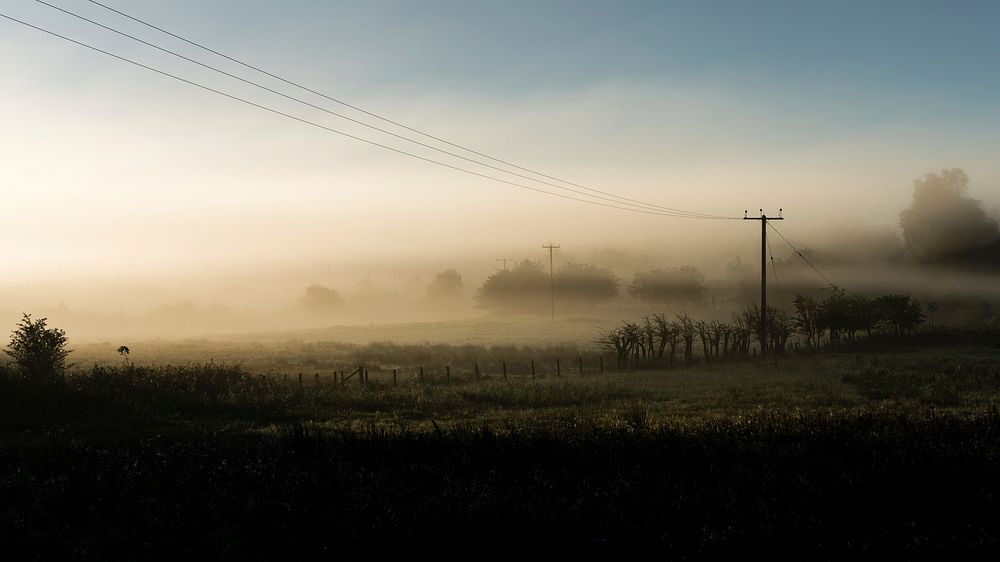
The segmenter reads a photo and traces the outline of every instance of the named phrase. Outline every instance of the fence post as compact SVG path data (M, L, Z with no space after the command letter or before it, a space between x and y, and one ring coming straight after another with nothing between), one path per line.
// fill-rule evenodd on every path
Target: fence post
M283 376L283 382L287 382L287 373L284 373Z
M450 366L446 365L446 382L449 383L450 383Z
M475 374L477 382L479 379L480 381L480 371L478 363L476 363L475 366Z
M395 367L393 370L393 385L396 386L398 385L397 373L397 369Z
M505 361L503 363L502 361L503 372L503 376L504 380L507 380L507 365Z
M536 377L535 368L535 364L534 360L531 360L531 369L532 379L534 380Z
M319 384L319 380L320 376L319 373L314 373L314 383L317 387Z
M599 355L599 373L602 374L604 373L604 364L603 355Z
M423 382L424 378L424 370L423 366L420 366L419 369L419 381L422 382Z
M364 384L367 385L369 381L369 370L366 368L365 367L364 374Z
M582 357L581 355L580 357L578 357L579 368L579 372L581 377L584 376L584 371Z
M300 389L303 385L303 377L302 373L298 373L298 382Z
M364 367L363 365L359 365L358 370L358 375L360 383L360 385L364 386L365 384L365 376Z
M557 377L560 377L561 379L561 370L560 361L557 357L556 361Z

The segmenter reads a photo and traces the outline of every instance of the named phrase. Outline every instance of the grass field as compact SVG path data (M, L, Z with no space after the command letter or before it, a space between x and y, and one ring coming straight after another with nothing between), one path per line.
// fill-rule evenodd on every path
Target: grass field
M409 376L395 384L382 373L366 385L290 377L221 362L180 366L118 364L81 369L60 386L34 388L10 376L0 377L0 539L17 558L156 559L198 554L235 559L354 558L425 553L450 556L547 553L591 557L643 551L681 558L721 553L750 558L769 552L859 555L996 550L1000 541L1000 352L991 345L976 344L862 353L797 356L770 363L749 361L649 370L528 375L522 370L504 380L494 369L476 381L467 370L447 381L436 372L422 383ZM380 346L371 362L467 359L495 349L464 346ZM499 347L500 352L578 351L569 347ZM262 355L280 357L281 350L261 344Z

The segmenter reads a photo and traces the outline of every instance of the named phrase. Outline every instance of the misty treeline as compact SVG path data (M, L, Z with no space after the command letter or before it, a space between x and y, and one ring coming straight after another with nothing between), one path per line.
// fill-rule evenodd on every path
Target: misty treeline
M621 296L622 280L610 269L589 264L571 262L558 268L553 276L540 261L524 260L514 264L511 268L495 271L480 285L473 296L475 306L492 311L511 313L541 313L548 310L554 294L559 309L565 311L602 305ZM625 286L625 293L636 300L651 304L695 305L704 301L707 294L705 283L706 275L690 265L669 269L653 269L637 272L632 281ZM314 283L307 288L298 302L299 307L310 312L326 313L344 309L347 300L335 289ZM454 269L447 269L437 274L425 289L426 298L432 301L453 302L463 298L465 286L461 274Z
M623 281L610 269L587 264L569 262L550 276L541 262L524 259L511 269L494 272L479 288L474 296L477 306L491 310L513 312L534 312L546 310L553 295L559 308L563 310L603 304L620 296L619 288ZM671 269L653 269L636 273L632 281L625 288L628 295L634 299L653 304L675 303L680 305L700 303L706 295L705 275L693 266L684 266Z
M825 299L798 294L794 300L794 309L790 311L767 306L763 331L761 327L761 307L755 304L732 314L728 321L695 319L686 312L668 316L662 312L648 315L639 321L624 321L616 328L601 331L594 342L602 348L616 354L619 367L651 362L673 364L679 360L690 363L698 353L706 361L750 356L758 347L779 354L785 353L790 339L795 337L808 349L871 337L876 334L891 334L895 336L911 334L925 319L919 302L904 294L890 294L869 298L859 294L849 295L840 287L832 286L827 289ZM751 342L758 344L751 350Z
M754 288L758 272L737 258L726 264L724 277L710 281L701 270L689 264L658 268L646 263L625 280L599 257L597 264L570 261L550 271L544 262L526 259L492 273L475 289L470 303L461 273L451 268L441 271L424 287L427 300L470 305L497 313L547 314L554 299L556 311L565 313L622 304L666 307L676 311L716 308L718 299L731 308L755 301ZM1000 263L1000 210L987 208L969 195L969 176L961 169L953 168L929 173L915 180L911 204L899 213L899 233L888 230L842 229L825 238L832 242L801 248L810 260L823 266L878 262L886 265L939 266L968 270L996 271ZM784 256L772 256L773 263L780 268L785 289L790 294L810 292L815 284L806 280L811 273L792 251ZM344 308L346 299L334 289L313 284L299 302L301 308L320 313ZM903 289L879 284L874 272L866 285L870 294ZM944 315L951 316L951 309L969 307L963 303L952 303ZM351 299L375 298L370 290ZM988 311L982 318L993 317Z
M305 288L305 294L299 297L297 304L301 310L313 313L327 313L342 310L348 301L337 289L315 283ZM448 268L436 274L434 278L424 289L425 297L431 301L451 301L463 297L465 286L461 274L453 268ZM364 279L358 286L358 296L361 300L384 299L391 296L381 289L370 279Z

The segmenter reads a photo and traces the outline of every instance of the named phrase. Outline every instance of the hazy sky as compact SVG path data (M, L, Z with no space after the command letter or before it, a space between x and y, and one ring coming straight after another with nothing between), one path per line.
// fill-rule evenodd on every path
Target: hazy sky
M553 1L453 2L132 1L106 0L108 4L325 93L471 147L578 183L678 208L735 216L746 208L785 208L784 230L794 239L810 239L824 223L893 225L911 196L913 178L946 167L963 167L972 179L972 195L992 205L1000 201L1000 75L994 65L1000 49L1000 4L993 2L557 2ZM607 245L663 248L685 257L700 243L734 253L753 250L755 228L737 221L693 221L620 212L548 197L419 162L233 102L0 19L0 113L4 133L0 141L0 243L4 283L29 282L63 275L118 276L203 272L208 268L361 262L424 256L445 263L449 254L491 262L498 254L542 258L540 244L551 239L571 248ZM409 150L397 141L199 69L28 0L1 0L0 12L325 125ZM245 70L121 18L83 0L50 2L235 72Z

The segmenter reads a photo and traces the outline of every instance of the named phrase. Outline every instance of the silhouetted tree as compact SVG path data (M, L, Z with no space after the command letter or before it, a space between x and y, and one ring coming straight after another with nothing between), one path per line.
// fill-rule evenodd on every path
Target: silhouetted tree
M795 309L795 313L792 319L795 329L806 337L806 346L810 348L819 343L821 305L813 298L797 294L793 302Z
M31 315L25 314L12 333L10 341L4 352L13 359L17 369L24 378L39 383L51 382L62 378L67 367L65 360L71 351L66 348L68 341L64 330L46 327L47 318L41 318L32 322Z
M613 329L605 331L601 331L595 341L600 346L605 349L615 352L617 357L617 364L619 369L626 365L628 360L631 349L631 342L629 339L629 335L623 327L617 327Z
M925 316L922 311L919 302L912 299L909 295L895 294L880 296L874 300L879 319L886 324L892 326L895 334L909 333L918 325L924 321Z
M731 329L733 340L733 350L732 352L734 356L739 355L745 356L749 354L750 341L752 334L759 329L751 323L746 312L742 313L733 313L731 325Z
M129 358L130 353L130 349L126 346L122 345L117 348L116 351L122 357L126 367L130 367L131 365Z
M707 362L711 360L711 334L709 326L709 323L703 320L698 320L694 325L696 333L701 343L702 347L704 360Z
M731 328L727 323L716 320L712 320L709 326L713 350L713 355L718 358L720 355L728 355L729 341L731 333ZM720 351L720 344L722 348Z
M793 331L794 324L790 315L787 311L771 307L767 307L767 331L769 339L769 349L776 353L781 354L785 352L787 340Z
M649 316L643 318L643 323L641 326L641 338L642 342L641 346L643 359L650 359L654 357L656 347L655 343L656 337L656 329L654 324Z
M658 343L658 358L664 357L665 349L669 346L670 351L669 356L669 363L673 366L676 356L676 350L680 334L679 331L672 322L668 321L664 315L658 313L653 315L652 320Z
M857 294L847 298L847 326L848 338L853 340L857 331L864 331L867 337L871 337L872 331L878 322L878 315L873 301L861 295Z
M684 344L684 358L686 362L691 361L693 356L693 345L696 334L696 330L694 321L686 312L681 315L675 315L677 319L674 324L674 328L678 333Z
M828 294L821 304L818 326L821 334L825 331L829 333L829 342L834 343L839 342L850 324L850 303L844 290L834 285L825 290Z

